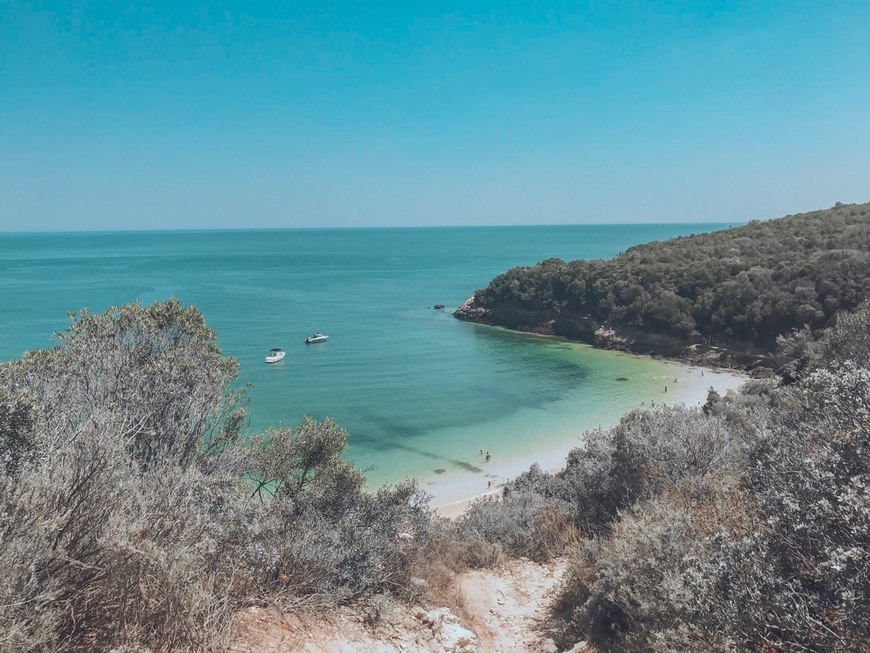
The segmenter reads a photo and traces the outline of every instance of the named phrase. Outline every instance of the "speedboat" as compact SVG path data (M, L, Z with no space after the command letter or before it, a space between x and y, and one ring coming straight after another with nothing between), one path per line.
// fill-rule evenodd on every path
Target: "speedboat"
M277 363L285 358L285 353L282 349L278 348L272 348L269 352L265 359L265 363Z
M322 334L316 331L313 335L306 338L305 341L308 344L323 342L327 340L329 336Z

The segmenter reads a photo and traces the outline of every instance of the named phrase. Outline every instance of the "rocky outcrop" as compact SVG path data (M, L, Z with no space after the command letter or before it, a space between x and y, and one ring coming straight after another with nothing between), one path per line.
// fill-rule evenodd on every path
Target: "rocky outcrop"
M607 327L599 327L595 332L595 339L594 346L603 349L632 352L631 342L624 336L619 334L611 328Z
M463 321L473 322L487 324L493 324L491 317L486 309L474 305L475 296L472 296L467 300L458 308L453 313L454 317Z
M475 302L476 297L472 296L452 314L459 320L502 327L518 331L548 335L556 335L555 322L549 315L530 311L511 305L499 306L496 311L478 306Z
M479 649L476 634L460 625L459 620L451 610L445 607L438 608L427 612L418 606L414 611L414 616L426 627L431 630L433 639L439 643L445 653L478 653Z

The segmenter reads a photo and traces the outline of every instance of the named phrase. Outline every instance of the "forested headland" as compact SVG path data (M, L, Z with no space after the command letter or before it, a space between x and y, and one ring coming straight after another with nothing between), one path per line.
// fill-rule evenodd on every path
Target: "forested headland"
M870 204L838 205L830 209L752 223L731 229L635 246L609 260L547 260L533 266L514 268L497 277L454 314L460 319L573 338L596 344L643 353L686 355L690 345L698 352L730 351L720 357L747 365L756 364L775 349L777 337L803 327L818 329L828 324L838 311L854 309L870 292Z

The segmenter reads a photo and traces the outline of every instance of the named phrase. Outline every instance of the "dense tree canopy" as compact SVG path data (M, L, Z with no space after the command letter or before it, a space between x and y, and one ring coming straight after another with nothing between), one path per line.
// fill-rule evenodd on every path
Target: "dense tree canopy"
M549 332L588 340L602 324L629 335L660 335L685 343L709 342L770 350L779 335L807 325L814 329L825 325L839 309L854 309L870 293L870 204L838 205L833 208L769 221L754 221L745 226L633 247L611 260L546 260L532 267L517 267L493 279L485 289L477 291L468 309L457 311L457 317L515 328Z

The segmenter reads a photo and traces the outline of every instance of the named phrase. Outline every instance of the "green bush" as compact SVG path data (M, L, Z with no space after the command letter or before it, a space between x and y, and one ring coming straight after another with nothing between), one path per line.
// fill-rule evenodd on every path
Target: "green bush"
M824 327L837 312L853 309L870 294L870 204L861 204L792 216L710 233L635 246L611 260L565 262L552 258L533 266L514 268L494 278L487 287L476 292L471 305L457 312L457 317L526 330L544 330L593 342L596 327L610 327L627 336L637 351L666 351L668 339L683 346L693 343L723 345L751 355L772 353L777 337L808 325L813 329Z

